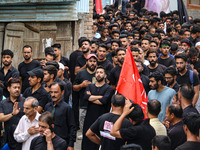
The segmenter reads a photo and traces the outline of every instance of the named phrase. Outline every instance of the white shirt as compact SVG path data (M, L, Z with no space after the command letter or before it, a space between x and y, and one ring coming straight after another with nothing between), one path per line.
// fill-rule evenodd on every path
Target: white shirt
M14 133L14 139L18 142L22 143L22 150L28 150L30 149L30 145L33 138L40 135L38 132L38 134L30 135L27 130L32 126L39 127L38 122L38 121L40 114L37 112L35 119L31 122L30 121L26 115L23 116L20 120Z

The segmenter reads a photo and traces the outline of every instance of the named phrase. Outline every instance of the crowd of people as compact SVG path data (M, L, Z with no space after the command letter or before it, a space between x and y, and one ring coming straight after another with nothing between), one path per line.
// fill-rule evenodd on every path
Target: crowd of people
M69 59L63 56L61 44L56 43L50 47L45 48L45 59L40 62L32 58L33 51L31 45L26 45L22 48L24 61L19 64L17 69L12 66L12 61L15 53L8 49L1 51L1 59L3 66L0 71L0 127L1 133L0 142L2 147L6 142L10 150L34 150L42 149L73 150L76 141L77 131L81 129L82 135L78 136L78 140L82 140L81 150L115 150L136 148L146 150L197 150L200 145L200 116L198 111L200 111L199 92L200 62L200 19L194 19L190 16L190 21L182 24L179 21L179 12L175 11L168 13L162 12L158 13L135 7L136 3L127 3L123 11L118 10L113 4L104 8L105 13L99 15L94 12L93 19L93 26L94 36L91 40L85 37L80 37L78 41L79 49L72 52ZM129 46L131 51L145 90L148 97L147 112L142 111L141 106L134 103L134 100L128 100L122 95L115 92L118 82L126 54L127 49ZM146 113L148 119L144 117Z

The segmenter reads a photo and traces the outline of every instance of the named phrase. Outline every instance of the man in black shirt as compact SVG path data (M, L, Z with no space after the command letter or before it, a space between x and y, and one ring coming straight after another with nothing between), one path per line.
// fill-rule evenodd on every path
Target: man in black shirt
M28 88L24 91L23 96L26 98L30 96L34 97L35 98L39 101L38 112L41 113L42 113L45 106L50 100L51 102L51 100L48 94L41 84L43 80L44 75L43 70L39 68L36 68L28 72L29 76L29 83L31 87Z
M81 46L82 48L82 40L84 39L88 39L85 37L80 37L78 40L78 46L79 46L78 50L75 51L70 54L69 65L70 74L71 82L73 83L75 79L75 68L77 60L77 58L83 54L82 50Z
M53 52L47 52L45 60L45 63L56 60L56 54Z
M103 66L106 72L106 75L109 76L111 71L113 67L112 63L108 60L107 61L106 56L107 46L104 44L100 44L98 50L97 49L98 63L97 61L98 66Z
M118 65L112 69L110 75L108 79L109 80L111 85L113 88L114 90L117 86L117 85L119 78L121 70L125 57L126 53L126 49L121 47L117 49L116 54L117 52Z
M117 138L120 138L128 142L127 143L127 144L131 144L132 143L140 145L144 150L150 150L152 149L151 144L151 142L153 138L156 134L154 129L149 123L149 119L143 120L144 119L144 115L142 110L140 106L137 104L133 104L129 101L131 100L126 100L122 115L120 116L116 122L115 122L111 131L111 135ZM127 115L128 115L133 125L127 128L121 128L122 123L124 119Z
M178 94L179 98L178 98L180 102L181 106L183 110L183 115L184 117L187 113L192 112L198 113L198 112L194 106L192 104L193 99L194 95L194 91L190 85L185 84L181 86L179 91Z
M115 52L120 46L121 48L121 41L118 39L114 39L112 40L111 41L111 52L107 53L106 55L106 59L109 60L113 65L113 58L112 60L113 54L114 50Z
M21 144L18 143L14 140L13 135L13 134L18 123L20 119L24 114L23 110L23 106L25 99L25 98L20 96L20 91L21 87L20 80L15 78L13 78L8 81L8 90L10 94L10 98L9 96L6 100L2 100L0 103L0 122L4 122L5 131L6 137L6 142L7 142L10 149L11 150L21 150Z
M78 50L75 51L71 53L69 61L69 67L70 73L71 83L74 83L75 77L76 77L75 72L75 68L77 60L78 57L82 55L82 47L81 49L82 44L82 40L87 38L83 37L80 37L78 40L78 46L79 46ZM79 128L79 97L78 92L76 92L72 90L72 108L74 113L76 125L77 127L78 130Z
M148 94L149 90L150 92L149 80L148 76L147 76L142 73L144 69L142 61L138 60L135 60L135 61L138 71L140 75L140 77L142 81L146 94Z
M76 76L78 72L86 68L86 64L87 56L91 53L90 49L91 41L89 39L85 38L81 40L81 47L83 54L78 57L77 58L75 69L74 75L75 74Z
M168 135L171 140L171 150L175 150L176 147L184 143L185 141L186 143L186 136L183 128L182 115L182 111L183 113L181 106L177 104L172 104L168 105L168 106L166 110L166 114L165 115L168 122L169 120L169 123L171 123L170 127L169 127L167 135Z
M81 43L82 55L78 56L77 58L74 74L77 75L79 71L86 70L86 65L87 57L90 55L91 51L90 52L91 41L89 39L85 38L84 37L81 41ZM73 105L75 104L76 114L76 119L77 117L77 116L79 112L79 110L77 110L79 105L80 101L79 99L83 99L82 98L80 94L79 90L74 90L74 89L73 87L73 91L76 91L73 94L73 98L72 98L75 103ZM80 123L81 128L83 127L83 123L84 122ZM73 85L75 81L76 83L76 77L75 80L73 83ZM77 120L76 120L77 122L79 121ZM76 128L79 129L79 127ZM75 100L74 98L75 96ZM79 116L78 117L79 119ZM78 124L77 125L78 127Z
M178 84L176 80L176 69L174 67L171 67L167 68L164 72L165 80L168 87L173 88L177 93L178 91L180 86Z
M40 150L38 149L45 150L54 150L52 149L59 150L66 150L67 146L67 145L66 141L61 138L55 134L53 128L54 130L55 123L53 115L49 112L44 112L39 118L39 128L40 136L35 137L31 142L30 149L31 150Z
M0 71L0 80L3 82L4 86L3 90L3 94L6 98L9 97L9 93L7 89L8 80L11 78L19 78L19 73L12 65L13 57L14 55L12 51L8 49L7 50L3 50L1 53L1 56L2 62L4 65L4 66Z
M164 65L158 64L157 60L158 62L158 55L159 55L157 51L155 50L149 50L147 53L147 59L149 60L150 64L149 63L148 68L150 73L158 71L158 72L163 73L164 73L164 72L166 68Z
M188 54L189 58L188 62L192 68L194 72L198 75L199 78L200 76L200 59L198 58L199 56L199 52L197 48L192 47L189 52Z
M65 57L61 55L61 44L55 44L50 47L53 47L55 55L56 55L56 60L55 58L56 62L60 63L59 62L63 64L65 67L64 73L64 77L67 79L69 79L68 71L69 69L69 62L68 58Z
M98 40L100 44L106 44L110 43L111 40L109 36L107 35L109 35L108 28L104 26L103 26L100 31L101 36L102 37L98 39Z
M194 91L194 96L192 102L192 103L194 107L199 97L199 79L196 73L191 70L189 70L186 68L187 62L187 56L185 54L181 53L181 54L175 56L177 71L178 69L177 79L177 83L180 85L185 84L189 84L193 87Z
M82 150L93 150L98 149L99 146L90 141L85 135L85 134L91 125L95 122L98 117L105 113L109 112L110 108L110 101L113 91L112 87L108 85L105 81L106 75L105 70L102 66L98 66L96 70L95 77L97 81L96 84L92 84L88 85L85 91L85 93L84 98L88 100L87 112L86 115L83 128L83 135L82 146Z
M59 62L58 65L59 63L59 69L57 73L57 77L61 79L61 80L65 82L67 90L64 91L68 93L66 94L68 98L69 96L70 98L70 96L72 92L72 84L68 79L64 77L64 69L65 71L64 67L65 68L63 64Z
M43 68L44 73L44 77L43 80L45 83L44 82L45 90L48 91L46 92L50 94L50 85L54 82L61 82L63 84L64 88L64 95L62 96L65 102L68 103L69 101L69 94L67 90L68 90L67 85L64 81L57 77L57 74L59 67L58 63L56 61L56 64L46 64L48 65Z
M170 42L166 40L163 40L160 45L161 56L158 58L158 63L163 65L167 67L175 65L175 59L170 56L169 55L170 46L171 46Z
M112 99L111 100L111 107L112 112L108 113L105 114L101 116L91 125L86 134L87 137L93 142L99 145L101 145L101 150L120 150L120 147L125 144L125 141L123 139L117 138L114 137L110 135L110 131L112 130L113 125L120 116L122 114L124 105L125 104L125 100L124 96L120 95L116 94L118 95L113 95ZM126 117L123 121L121 129L122 128L126 128L132 126L132 125L128 119Z
M129 44L128 41L128 36L125 34L121 34L119 38L120 42L121 40L122 46L123 48L127 48L128 44Z
M146 56L148 51L149 51L150 47L150 39L145 37L145 39L144 37L141 41L141 47L144 52L144 56Z
M22 83L22 93L24 92L26 88L30 87L28 79L29 77L30 76L26 73L29 71L34 69L35 68L40 67L40 62L36 60L33 60L32 57L32 47L28 45L25 45L23 48L23 53L24 61L19 64L18 69L20 75L20 79Z
M79 72L78 73L75 80L73 84L73 90L79 92L80 100L80 128L82 129L87 110L88 100L86 99L84 99L84 93L87 86L92 83L95 84L96 80L95 77L95 73L97 65L97 58L95 54L89 54L87 58L87 60L86 64L87 68Z
M191 35L188 39L191 41L193 47L194 45L195 47L195 45L199 40L200 36L199 38L200 29L199 25L194 25L191 30Z
M72 150L73 150L74 144L74 143L76 140L76 127L75 125L73 112L71 108L67 103L62 100L62 96L64 93L64 88L63 84L58 82L55 82L50 85L50 90L51 94L52 102L50 102L46 105L44 110L47 111L51 112L54 116L55 118L55 122L54 133L66 141L67 145L67 148L65 149Z
M177 147L176 150L195 150L199 149L200 145L200 143L197 138L198 134L199 136L199 132L200 126L199 125L200 115L196 113L192 112L190 112L185 116L183 118L184 129L186 136L187 134L187 142L186 142L183 144Z
M155 136L152 141L152 150L171 150L171 142L169 137L164 135L158 135L160 136Z

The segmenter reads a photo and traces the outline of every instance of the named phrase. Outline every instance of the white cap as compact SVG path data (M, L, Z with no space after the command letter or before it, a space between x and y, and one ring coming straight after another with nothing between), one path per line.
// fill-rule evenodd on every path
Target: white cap
M63 64L59 62L58 65L59 63L59 69L65 70L64 67L64 65Z
M195 45L195 47L200 46L200 42L197 42Z

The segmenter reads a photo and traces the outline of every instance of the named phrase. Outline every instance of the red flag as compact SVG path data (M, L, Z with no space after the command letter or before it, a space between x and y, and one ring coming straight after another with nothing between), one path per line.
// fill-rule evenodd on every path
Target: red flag
M103 13L102 0L95 0L95 5L97 14L99 14Z
M125 59L123 64L119 79L116 89L118 92L119 93L123 95L127 98L140 105L145 115L145 119L146 117L146 111L148 99L145 91L136 65L133 57L129 45L128 47Z

